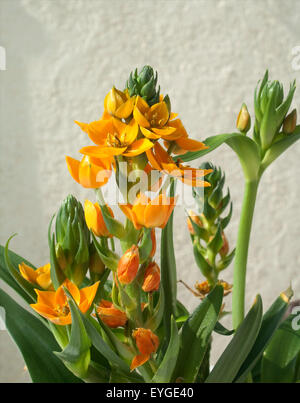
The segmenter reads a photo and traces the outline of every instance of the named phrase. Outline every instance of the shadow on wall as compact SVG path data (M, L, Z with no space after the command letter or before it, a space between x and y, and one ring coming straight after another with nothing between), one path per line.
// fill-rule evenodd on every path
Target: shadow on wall
M37 84L30 81L30 68L45 48L46 38L41 25L27 13L19 0L2 0L0 7L0 45L6 50L6 71L0 71L0 95L1 99L0 118L0 128L1 132L0 141L1 156L0 161L0 178L2 194L0 201L1 217L1 234L0 243L3 244L10 235L22 228L22 233L14 239L13 248L18 252L26 255L25 251L34 248L30 244L30 239L26 235L38 230L41 215L41 211L36 207L40 205L37 181L38 156L35 150L34 138L32 129L30 112L32 103L31 94L31 87ZM14 226L15 222L18 228Z

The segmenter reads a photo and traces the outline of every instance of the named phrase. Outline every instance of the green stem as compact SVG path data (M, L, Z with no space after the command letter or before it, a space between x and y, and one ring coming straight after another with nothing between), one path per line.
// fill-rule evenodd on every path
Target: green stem
M246 179L245 185L244 196L239 226L235 257L234 266L233 293L232 309L233 321L233 326L235 330L244 319L245 301L245 295L246 275L248 251L250 236L257 191L259 180L247 181Z

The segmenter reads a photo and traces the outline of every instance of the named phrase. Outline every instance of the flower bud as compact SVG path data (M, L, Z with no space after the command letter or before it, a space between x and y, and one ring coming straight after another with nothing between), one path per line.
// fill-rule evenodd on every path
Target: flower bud
M97 307L96 309L99 316L102 321L108 326L112 328L116 328L125 325L127 321L127 317L125 313L114 306L112 302L105 300L102 299L100 303Z
M139 95L141 97L151 106L154 104L159 102L159 95L160 89L156 90L157 78L157 73L155 74L152 67L145 65L142 69L138 75L137 69L133 72L131 72L128 80L126 84L126 88L128 89L130 97Z
M133 333L133 337L135 340L137 347L141 354L136 355L133 359L131 363L130 369L133 370L138 367L142 365L149 360L151 354L157 351L159 344L159 339L150 329L138 328Z
M118 280L119 280L121 284L129 284L135 279L139 266L139 251L137 246L135 245L134 245L126 251L119 261L117 270Z
M64 273L66 277L79 286L85 277L89 263L89 254L90 234L85 222L83 209L81 203L77 201L75 197L71 195L69 195L62 204L57 214L56 220L55 233L56 241L55 248L56 260L60 268Z
M291 85L287 96L284 100L284 93L282 84L277 81L268 81L268 72L267 70L259 88L257 87L255 91L254 103L255 113L255 127L254 134L255 138L258 138L262 148L264 150L268 149L276 137L289 109L292 102L296 86L295 85L295 80Z
M236 126L238 130L245 134L247 133L250 128L251 124L251 118L246 105L243 103L237 118Z
M283 124L283 132L287 134L289 134L293 133L296 127L297 121L297 111L295 108L290 114L285 117Z
M194 212L190 210L188 213L190 215L187 218L187 224L190 234L195 235L195 231L193 225L191 221L192 220L197 226L202 227L203 225L199 216L197 216Z
M127 97L126 93L119 90L114 87L110 90L110 91L105 98L104 105L106 111L113 116L114 116L121 119L124 118L124 119L128 118L131 114L133 109L133 101L128 97Z
M98 203L94 203L94 205L91 201L87 200L86 199L84 206L84 211L86 223L88 228L93 231L93 233L97 236L111 237L112 236L109 232L104 221L104 220L101 209ZM107 207L112 217L114 217L112 210L108 207Z
M143 354L150 354L154 353L157 349L159 345L159 339L150 329L138 328L133 332L133 338L134 338L139 351Z
M100 279L101 276L105 270L105 264L104 264L96 250L91 251L93 252L90 251L90 255L89 268L91 278L93 281L94 282ZM95 249L94 247L91 249Z
M229 244L227 239L224 233L225 232L222 232L222 236L223 244L220 250L219 251L220 254L223 259L228 253L229 251Z
M142 288L144 292L152 292L158 290L160 283L160 269L158 265L154 262L151 262L147 267L145 273Z

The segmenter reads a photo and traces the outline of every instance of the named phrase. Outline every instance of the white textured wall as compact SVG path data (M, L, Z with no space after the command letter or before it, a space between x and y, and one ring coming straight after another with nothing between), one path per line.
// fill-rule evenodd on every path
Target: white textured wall
M150 63L159 73L159 81L164 93L169 92L174 110L178 112L191 136L198 139L234 129L236 116L243 101L253 110L253 89L266 68L270 68L271 78L282 80L286 86L295 77L300 83L300 70L296 71L292 68L292 49L300 44L299 1L198 0L194 1L174 0L109 0L1 0L0 45L7 49L7 71L0 71L1 91L1 156L0 243L4 243L12 233L19 232L10 247L40 266L48 261L47 238L47 226L50 218L66 195L71 192L82 200L86 197L93 197L93 193L80 188L69 176L64 159L65 154L77 156L77 150L88 141L72 120L91 121L101 116L103 97L113 84L122 88L130 70ZM300 144L297 144L276 162L266 173L261 183L255 216L249 260L247 300L249 305L257 292L261 293L266 307L293 278L294 290L300 296L299 257ZM226 172L234 204L234 213L228 236L232 247L235 242L242 197L242 175L238 160L228 147L224 146L208 156L215 163L221 165ZM188 233L184 226L184 213L178 210L176 214L178 231L175 238L179 277L191 285L201 277L194 263ZM0 332L0 381L23 381L27 379L20 356L5 332ZM191 307L197 305L197 300L179 284L179 297ZM216 355L224 346L225 340L217 339ZM299 112L300 90L293 101ZM230 267L223 277L230 281L233 272Z

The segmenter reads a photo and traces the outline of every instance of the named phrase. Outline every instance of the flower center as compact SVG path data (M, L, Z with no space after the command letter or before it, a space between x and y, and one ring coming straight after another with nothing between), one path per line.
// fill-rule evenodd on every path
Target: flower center
M67 316L69 314L70 310L68 303L63 304L65 305L57 305L55 309L55 310L59 316Z

